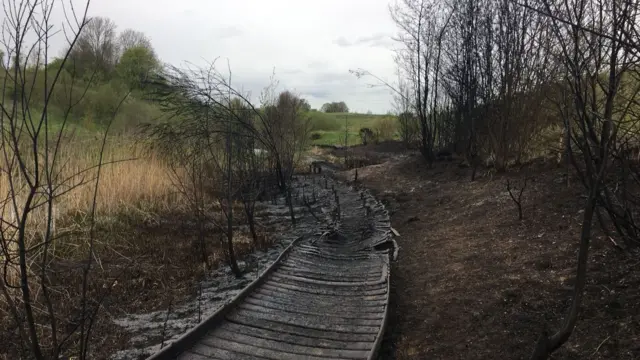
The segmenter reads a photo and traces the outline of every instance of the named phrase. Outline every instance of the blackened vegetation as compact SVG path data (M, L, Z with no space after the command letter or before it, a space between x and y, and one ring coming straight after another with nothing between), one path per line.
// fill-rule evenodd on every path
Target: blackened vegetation
M636 41L640 28L637 20L640 5L639 1L551 0L516 1L485 0L442 1L424 0L398 0L391 7L391 14L399 29L398 40L402 48L396 59L400 76L398 86L391 86L396 93L403 130L415 124L418 135L415 141L429 167L438 159L435 149L447 148L464 159L464 165L471 168L471 181L477 178L479 166L488 165L497 173L530 161L550 148L540 140L555 128L557 164L566 163L568 173L574 172L583 186L585 199L575 285L568 314L557 331L545 330L531 359L545 359L568 340L575 328L586 281L586 270L594 220L613 238L627 246L637 246L639 241L640 185L636 150L640 141L638 127L638 93L640 44ZM357 76L374 76L365 70L355 70ZM520 209L521 198L515 193L514 200ZM412 140L402 130L404 142Z
M506 183L507 190L511 198L516 205L518 212L518 219L523 221L522 197L527 185L527 183L530 179L527 177L525 177L519 190L513 188L513 184L509 178Z
M205 358L246 359L249 354L254 357L275 359L324 358L376 359L387 321L390 284L390 258L397 255L390 229L389 216L384 207L370 195L331 181L335 201L331 204L335 217L329 227L321 228L300 238L287 248L274 264L230 302L189 332L150 358L151 360Z
M314 161L308 166L310 167L310 171L308 171L312 174L320 174L322 171L322 167L315 161Z
M369 128L361 128L359 132L359 135L361 139L361 143L364 145L377 141L374 131Z
M106 129L101 138L96 138L100 145L96 162L86 168L65 171L66 161L62 155L69 146L68 132L70 112L88 91L98 71L97 66L82 69L87 82L77 82L75 90L61 90L67 97L59 109L64 115L54 127L48 109L54 105L54 88L64 87L62 78L73 84L78 80L74 45L85 46L91 33L101 33L104 23L92 20L87 16L89 1L74 4L62 3L58 9L66 15L61 25L52 19L55 0L38 1L2 1L4 15L1 30L0 71L2 75L0 94L0 177L3 183L0 198L0 317L9 320L6 332L11 340L2 343L2 352L13 358L24 358L40 360L62 358L68 354L80 359L92 358L93 333L99 314L117 279L100 278L94 270L98 259L96 241L96 217L97 197L101 173L105 164L104 151L110 126L129 93L124 94L105 115ZM82 225L72 231L56 228L56 207L66 195L83 186L90 187L93 194ZM69 261L72 265L61 271L60 263L66 262L57 250L60 240L82 232L83 243L77 245L77 258ZM57 61L58 66L53 66L48 52L52 45L50 39L64 27L68 47ZM63 272L71 286L57 281ZM64 67L74 70L67 74Z
M435 154L435 160L438 161L446 161L450 162L453 161L453 155L451 151L444 149L439 151Z
M352 169L370 165L373 164L371 160L365 157L355 156L350 156L345 159L345 167L348 169Z
M288 91L275 94L276 82L272 82L262 93L260 109L253 106L245 95L233 88L231 70L226 74L217 71L215 63L206 68L186 68L168 67L150 80L147 86L152 97L169 117L165 122L141 127L141 138L148 147L164 155L173 170L174 182L182 195L191 200L192 211L201 222L212 224L224 235L220 240L226 245L228 261L233 272L240 276L241 272L237 264L233 246L234 229L238 216L235 204L240 202L255 245L260 246L254 219L256 201L284 193L291 212L291 221L295 224L292 201L291 184L295 166L309 138L309 120L303 113L304 100ZM202 225L202 241L207 236Z

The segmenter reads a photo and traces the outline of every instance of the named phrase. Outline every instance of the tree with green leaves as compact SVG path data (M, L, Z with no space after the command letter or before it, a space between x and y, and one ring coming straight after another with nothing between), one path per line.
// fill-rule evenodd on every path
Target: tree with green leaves
M116 72L119 78L132 89L141 89L146 79L156 71L159 69L159 63L152 49L142 46L135 46L127 49L122 55L116 67Z
M300 107L303 112L307 112L311 111L311 107L309 103L306 99L301 99L300 103Z
M336 102L326 103L322 105L321 110L322 112L331 113L345 113L349 112L349 108L348 107L344 101L339 101L341 102Z

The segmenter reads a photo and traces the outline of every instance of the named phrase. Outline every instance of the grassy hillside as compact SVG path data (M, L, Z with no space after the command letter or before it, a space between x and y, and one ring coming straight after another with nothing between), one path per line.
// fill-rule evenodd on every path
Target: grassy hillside
M315 145L345 145L345 129L348 129L347 140L349 145L356 145L361 143L359 133L362 128L368 128L377 133L379 132L381 139L396 138L397 121L395 116L374 114L344 113L325 113L313 110L310 114L312 125L312 143Z

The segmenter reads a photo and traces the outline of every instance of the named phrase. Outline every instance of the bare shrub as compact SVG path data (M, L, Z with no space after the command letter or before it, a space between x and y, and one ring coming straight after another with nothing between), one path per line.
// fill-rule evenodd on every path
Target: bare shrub
M67 94L61 123L56 124L49 104L62 76L64 65L71 55L71 50L65 53L58 68L49 68L49 41L58 32L50 17L56 3L52 1L31 1L15 2L6 0L3 4L6 16L2 27L4 52L12 61L8 64L2 62L2 90L0 102L0 148L2 180L0 184L0 248L1 254L0 283L4 304L17 328L20 340L9 356L42 359L58 359L62 354L82 359L91 358L91 333L106 293L102 290L106 280L93 278L93 268L98 256L95 251L95 220L100 192L100 181L104 175L105 151L109 126L128 93L121 97L106 115L106 130L98 140L96 151L85 161L67 161L77 155L76 139L68 129L68 115L86 92L80 91L77 98L73 87L63 89ZM63 2L69 16L64 24L70 50L85 36L84 29L91 22L87 16L88 4L73 11ZM83 219L70 229L59 223L60 211L73 211L73 205L65 204L64 200L76 198L84 209ZM65 259L76 264L70 276L73 286L59 285L55 280L59 270L54 264ZM66 251L65 240L75 232L83 241L70 244L76 251ZM91 189L77 196L71 194L84 187Z
M366 145L377 140L374 131L369 128L361 128L359 132L360 139L362 144Z
M398 134L401 140L407 148L412 147L418 139L419 133L420 133L419 126L417 119L413 113L409 111L405 111L398 115Z
M257 109L247 100L247 96L233 88L231 81L231 71L226 75L218 71L213 63L208 68L189 67L185 69L168 67L148 84L153 96L167 115L167 121L154 125L147 125L142 128L142 134L149 147L159 149L172 166L176 186L191 205L191 210L200 223L200 248L204 255L209 237L203 224L211 224L223 234L227 258L233 272L240 275L234 251L234 228L239 218L234 206L236 202L241 202L255 245L259 245L254 223L254 213L256 200L268 188L272 178L279 189L286 194L293 224L295 220L291 203L291 177L308 142L311 125L307 113L305 100L287 91L275 95L276 84L272 82L262 93L262 109Z
M377 120L375 125L376 137L376 141L385 141L392 140L396 134L397 124L395 119L391 117L386 116Z

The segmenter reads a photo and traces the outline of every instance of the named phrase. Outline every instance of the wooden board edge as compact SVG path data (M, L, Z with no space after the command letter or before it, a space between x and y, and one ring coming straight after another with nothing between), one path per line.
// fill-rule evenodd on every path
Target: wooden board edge
M390 273L390 268L387 264L387 275L386 273L387 281L387 296L385 309L381 326L379 331L374 342L374 345L368 358L368 360L377 360L378 355L381 345L383 339L385 334L388 323L389 313L389 309L391 293L390 292L391 288L390 286L391 282Z
M399 237L400 235L398 231L392 227L390 227L391 231L393 232L394 236Z
M225 315L247 296L252 291L266 279L267 277L291 250L299 242L307 236L302 235L291 242L268 268L263 271L260 275L233 298L205 319L182 335L177 339L154 354L147 358L147 360L173 360L182 352L188 349L194 344L208 331L212 324L223 319Z

